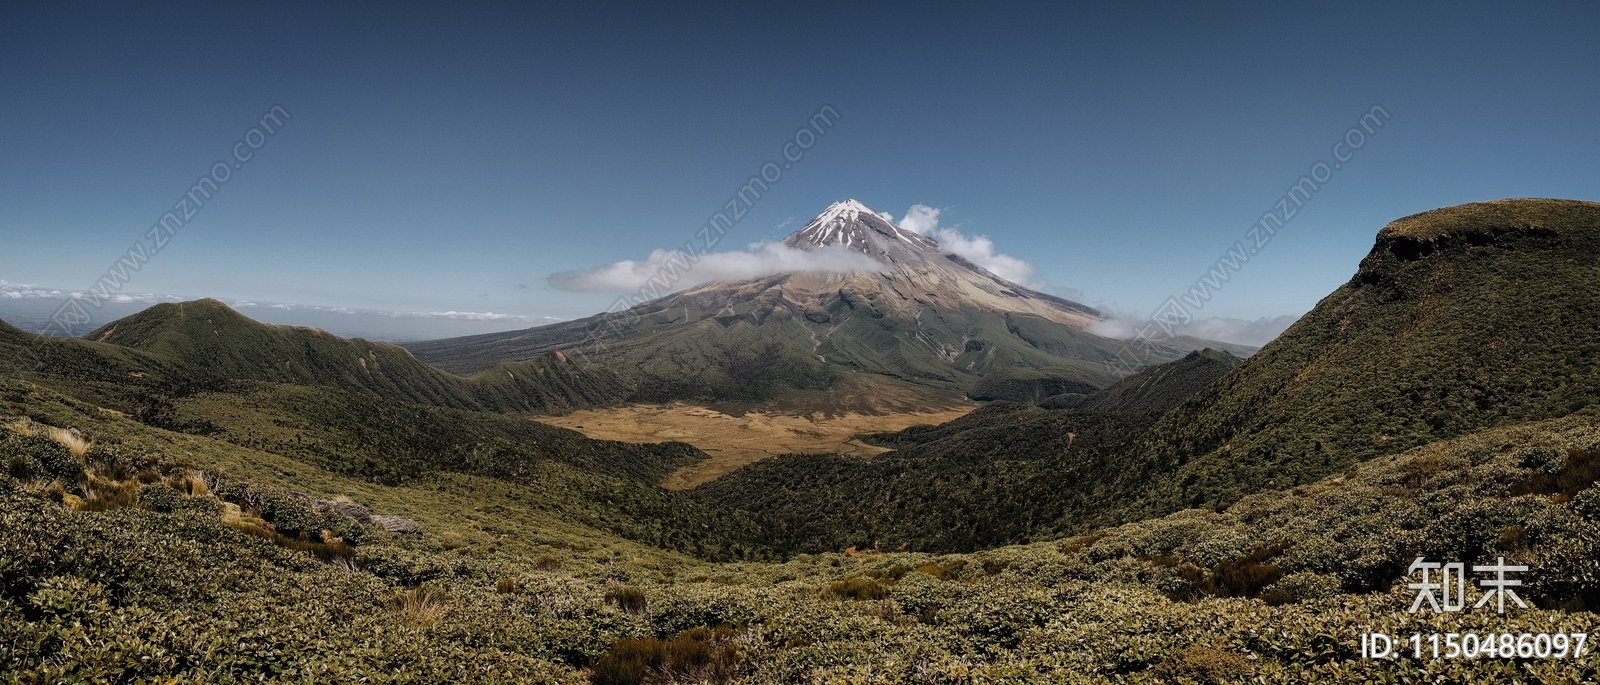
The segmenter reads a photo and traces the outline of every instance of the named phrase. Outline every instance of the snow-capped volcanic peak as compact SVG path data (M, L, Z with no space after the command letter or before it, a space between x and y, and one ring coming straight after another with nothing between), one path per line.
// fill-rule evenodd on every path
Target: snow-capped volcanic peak
M859 220L861 215L865 214L882 219L883 215L869 208L855 199L848 199L841 202L835 202L811 221L807 225L816 224L835 224Z
M868 254L881 262L890 263L903 262L914 254L924 259L938 256L937 243L925 237L893 225L882 214L853 199L833 204L784 241L790 247L809 249L837 245Z

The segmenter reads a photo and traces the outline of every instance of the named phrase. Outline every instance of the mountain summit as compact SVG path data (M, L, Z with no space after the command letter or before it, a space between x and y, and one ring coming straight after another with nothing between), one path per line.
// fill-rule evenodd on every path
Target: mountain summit
M728 402L804 411L867 411L918 410L964 402L965 397L1041 396L1063 392L1089 393L1118 379L1106 366L1125 344L1087 332L1102 314L1091 307L1018 285L958 256L945 253L937 241L895 225L858 200L836 202L783 241L789 248L810 251L845 249L866 255L884 267L873 271L802 271L771 274L744 281L706 283L623 311L528 330L411 344L407 347L420 359L457 373L471 373L496 364L556 351L576 351L634 379L634 401ZM1157 350L1156 357L1174 359L1190 349ZM1004 383L980 389L984 378ZM595 345L595 330L609 331Z
M790 248L813 250L839 246L867 255L887 268L877 273L816 274L819 288L848 285L881 293L886 300L915 317L925 305L953 307L973 306L998 311L1037 315L1059 323L1081 328L1102 319L1099 311L1082 304L1030 289L1002 278L956 255L944 253L936 240L891 224L882 214L853 199L835 203L783 241ZM794 286L810 286L809 282L795 282Z
M891 265L931 260L940 256L938 243L919 234L893 225L882 215L854 199L833 204L785 240L784 244L792 248L811 249L839 245L861 252L884 264Z

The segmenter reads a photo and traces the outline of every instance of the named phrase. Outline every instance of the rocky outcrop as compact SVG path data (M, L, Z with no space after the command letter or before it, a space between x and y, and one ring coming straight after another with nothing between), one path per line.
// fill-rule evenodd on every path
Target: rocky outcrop
M420 535L422 532L419 524L409 519L397 516L380 515L371 517L371 522L392 533L414 535Z

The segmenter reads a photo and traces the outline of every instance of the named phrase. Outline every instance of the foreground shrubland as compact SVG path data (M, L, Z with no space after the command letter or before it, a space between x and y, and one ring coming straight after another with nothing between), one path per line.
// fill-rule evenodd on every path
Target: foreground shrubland
M572 549L536 559L514 550L451 545L439 535L399 536L368 529L355 549L353 571L227 524L227 506L208 492L168 492L94 512L49 499L45 473L0 477L0 655L12 682L187 680L215 681L534 682L1224 682L1393 681L1578 682L1595 679L1595 660L1363 661L1358 655L1361 632L1598 632L1592 609L1600 582L1600 493L1592 486L1600 431L1593 416L1579 416L1427 445L1294 490L1254 495L1217 510L1191 510L1082 537L959 555L857 552L798 556L784 563L656 563L624 555L600 564ZM1411 559L1481 561L1501 556L1532 567L1525 593L1545 608L1445 615L1405 613L1413 597L1400 579Z

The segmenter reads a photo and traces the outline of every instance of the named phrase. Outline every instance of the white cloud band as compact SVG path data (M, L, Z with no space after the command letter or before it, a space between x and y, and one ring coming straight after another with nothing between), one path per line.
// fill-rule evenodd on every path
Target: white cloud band
M637 290L670 275L678 276L670 286L676 290L716 281L745 280L778 273L880 271L887 267L868 256L841 246L830 246L811 251L787 247L780 243L765 242L751 245L749 251L710 253L704 254L691 264L678 251L654 250L646 260L624 260L587 271L554 273L548 279L551 286L562 290L582 292L621 292Z

